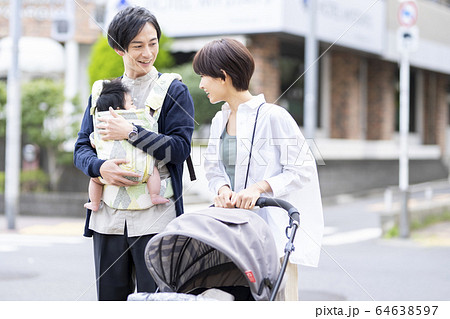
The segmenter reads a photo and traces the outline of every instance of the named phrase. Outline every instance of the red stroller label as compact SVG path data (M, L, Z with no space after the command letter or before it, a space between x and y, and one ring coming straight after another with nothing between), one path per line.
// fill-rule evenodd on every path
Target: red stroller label
M253 271L246 271L245 273L247 276L250 282L255 283L256 281L256 280L252 272Z

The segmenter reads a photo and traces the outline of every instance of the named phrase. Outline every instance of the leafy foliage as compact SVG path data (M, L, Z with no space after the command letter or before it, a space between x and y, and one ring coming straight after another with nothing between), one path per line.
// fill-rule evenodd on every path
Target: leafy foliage
M47 153L47 171L52 173L47 176L42 170L22 172L21 186L23 191L42 191L48 189L48 179L53 187L60 175L61 168L56 165L61 154L65 154L62 150L62 144L68 137L68 130L61 121L66 120L62 118L62 114L64 99L64 83L47 79L37 79L23 84L21 90L21 109L22 145L27 144L34 144ZM1 125L0 134L0 138L5 136L6 117L5 112L6 91L4 83L0 83L0 119Z
M92 48L90 58L90 62L88 68L88 72L89 76L90 86L96 81L100 79L108 79L117 77L122 75L124 71L123 61L122 57L117 54L109 45L106 37L102 36L101 35Z
M48 189L48 185L50 180L49 176L42 170L39 169L35 170L26 170L21 172L20 177L20 182L21 192L46 192Z
M158 56L154 64L156 68L156 69L161 70L172 67L174 65L175 61L173 57L170 52L170 48L172 43L172 39L168 37L166 37L162 32L159 42L159 51Z
M93 46L90 57L90 62L88 68L90 87L96 81L102 79L109 79L121 76L124 72L123 59L109 45L106 36L101 36ZM165 68L170 67L174 64L174 60L170 52L171 39L162 34L159 43L159 53L154 65L158 70Z
M22 142L38 144L40 146L57 146L66 139L61 129L59 122L62 115L62 107L64 100L64 85L48 79L38 79L23 84L22 89Z
M22 143L34 143L44 147L48 145L55 146L60 144L65 138L55 126L56 121L62 114L62 105L64 101L64 88L63 83L58 83L52 80L46 79L38 79L23 84L21 91L22 101L21 99L22 111L21 123L22 129ZM0 81L0 137L5 137L6 117L6 84Z
M43 170L37 169L39 170L32 170L22 171L20 174L20 188L21 192L46 192L48 189L49 177ZM5 189L5 172L0 171L0 194L3 194Z
M196 74L193 70L191 63L187 63L167 70L167 72L172 72L177 73L181 75L183 79L183 83L186 84L193 99L195 108L195 118L196 122L200 125L205 124L209 124L214 116L220 108L221 104L213 105L211 104L206 96L205 92L199 88L200 76ZM198 126L196 123L196 129Z

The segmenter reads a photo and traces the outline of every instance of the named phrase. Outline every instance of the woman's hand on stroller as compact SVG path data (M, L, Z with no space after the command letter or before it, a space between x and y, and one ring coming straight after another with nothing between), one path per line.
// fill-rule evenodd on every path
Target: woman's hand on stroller
M235 192L233 192L229 186L230 185L224 185L219 189L218 194L214 199L214 206L217 207L230 208L234 208L234 206L231 202L231 199Z
M261 181L254 184L239 192L234 194L231 199L231 203L234 207L244 209L253 209L255 205L257 200L258 200L262 193L267 193L272 191L270 184L265 181Z

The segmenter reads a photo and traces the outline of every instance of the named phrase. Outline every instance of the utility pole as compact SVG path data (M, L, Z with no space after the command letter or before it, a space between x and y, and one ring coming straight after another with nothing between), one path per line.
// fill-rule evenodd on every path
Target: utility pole
M398 20L401 26L398 30L398 49L400 53L400 94L399 98L400 110L400 129L399 127L400 139L399 170L399 188L401 196L401 209L399 219L399 229L400 237L404 238L408 238L410 234L408 203L409 195L409 165L408 144L409 128L410 106L410 52L418 47L418 30L415 25L417 20L418 12L416 2L412 0L408 1L400 0L400 4L398 12Z
M15 0L10 2L10 21L9 25L11 40L11 63L8 71L7 86L6 135L5 170L5 214L7 218L7 223L8 229L15 229L15 218L19 211L20 179L21 122L21 104L20 81L20 74L18 61L19 59L19 42L21 30L21 17L20 19L21 0Z
M401 195L401 209L399 223L399 231L402 238L409 238L409 221L408 205L409 169L408 145L409 125L409 119L410 113L409 109L410 105L409 97L410 89L410 76L409 53L407 50L403 50L401 55L400 72L400 146L399 169L399 187Z
M308 12L309 25L305 40L305 60L304 58L305 70L304 97L304 129L305 137L311 139L315 137L315 132L317 120L317 108L318 74L317 55L318 57L318 45L316 37L317 2L317 0L310 0L305 1Z

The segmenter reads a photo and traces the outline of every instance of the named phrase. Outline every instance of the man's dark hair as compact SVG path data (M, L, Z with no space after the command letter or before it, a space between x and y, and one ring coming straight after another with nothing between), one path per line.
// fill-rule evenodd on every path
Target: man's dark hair
M250 80L253 74L255 67L254 59L248 49L240 42L234 39L224 38L225 39L215 40L208 43L201 49L196 54L193 61L193 68L196 73L200 75L204 75L225 80L225 75L223 71L231 78L233 87L240 91L248 90Z
M137 6L130 6L117 13L111 22L108 29L108 43L113 48L123 52L127 51L130 43L138 34L142 30L146 23L149 23L153 25L157 33L158 42L161 35L160 27L155 16L145 8Z
M120 79L116 79L111 81L103 81L103 88L97 100L96 107L98 112L104 111L108 111L110 106L114 109L125 109L125 94L129 92L128 88L124 86Z

